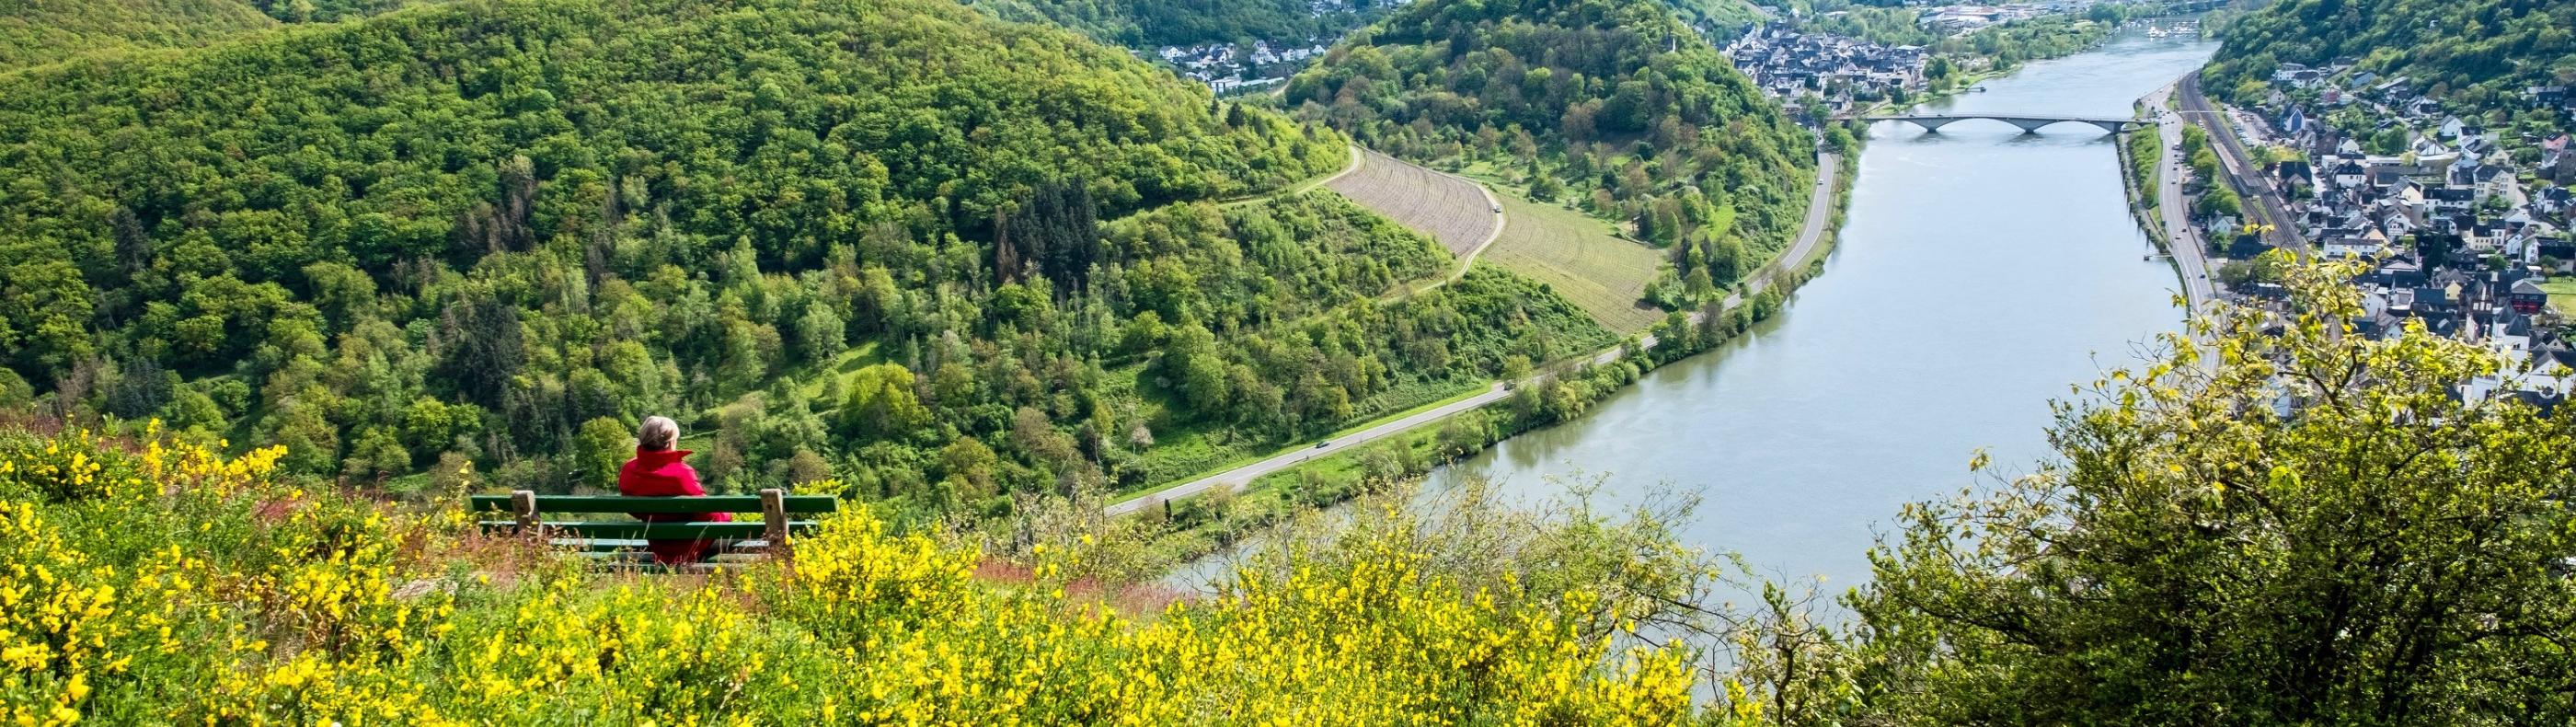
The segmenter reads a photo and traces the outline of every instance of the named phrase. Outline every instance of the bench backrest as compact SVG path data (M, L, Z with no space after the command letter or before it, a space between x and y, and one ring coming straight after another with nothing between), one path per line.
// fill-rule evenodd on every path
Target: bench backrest
M788 495L780 489L764 489L755 495L728 495L691 497L543 496L524 490L505 495L470 495L469 511L477 513L509 513L511 520L483 520L478 523L486 532L560 532L588 540L683 539L734 539L763 538L772 549L784 544L792 534L810 533L818 525L812 520L791 520L789 515L837 512L838 499L827 495ZM662 514L761 513L762 522L646 522L540 521L542 514L580 514L628 513L641 515Z

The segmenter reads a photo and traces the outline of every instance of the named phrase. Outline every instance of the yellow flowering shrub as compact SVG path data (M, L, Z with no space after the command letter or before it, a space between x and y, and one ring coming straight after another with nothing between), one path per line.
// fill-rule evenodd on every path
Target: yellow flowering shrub
M93 675L121 672L131 659L116 653L111 640L124 636L129 624L117 618L117 590L80 553L69 549L31 503L0 504L0 567L0 671L0 700L7 702L0 715L15 725L76 722L91 690Z
M49 437L0 433L0 722L295 724L1261 724L1669 724L1693 718L1687 654L1619 647L1583 625L1603 604L1584 592L1544 601L1500 598L1428 575L1400 549L1348 552L1333 565L1247 579L1222 596L1153 613L1124 614L1064 587L1068 552L1040 550L1025 579L985 578L981 552L893 530L861 508L828 520L816 536L798 540L793 558L705 578L596 573L568 562L491 557L495 549L532 547L481 541L453 516L454 503L414 510L276 478L274 448L235 457L169 441L113 445L76 432Z

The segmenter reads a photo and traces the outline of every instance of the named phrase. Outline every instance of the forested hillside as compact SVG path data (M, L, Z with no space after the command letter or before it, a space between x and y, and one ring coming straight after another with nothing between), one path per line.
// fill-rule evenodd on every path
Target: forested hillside
M328 22L352 19L437 0L14 0L0 4L0 71L60 60L85 53L121 49L198 48L285 23Z
M1712 47L1674 18L1671 7L1649 0L1423 0L1356 34L1291 81L1285 93L1302 115L1346 131L1374 148L1425 162L1488 171L1523 182L1539 201L1570 200L1595 215L1628 224L1638 238L1670 248L1691 286L1687 300L1703 299L1787 245L1798 227L1815 170L1809 136L1794 126Z
M1242 196L1335 170L1349 158L1343 140L1254 109L1214 104L1202 89L1061 31L995 22L944 0L484 0L419 9L193 53L58 64L0 79L0 294L0 399L42 398L57 412L163 419L179 430L287 445L289 470L370 479L473 463L510 484L557 490L605 482L637 417L669 412L690 425L703 468L726 489L843 474L861 494L942 502L1081 483L1127 484L1483 381L1513 356L1542 361L1607 341L1561 301L1517 281L1486 277L1390 305L1371 298L1447 264L1432 244L1326 195L1226 208L1172 203Z
M0 71L58 60L86 52L120 48L191 47L240 33L273 27L276 23L242 0L13 0L0 4Z
M1380 4L1380 0L1350 0L1347 9L1321 13L1312 12L1308 0L968 0L972 4L1010 21L1057 23L1106 42L1141 48L1214 42L1232 43L1259 40L1283 41L1328 38L1351 28Z
M2576 4L2551 0L2461 0L2441 3L2418 0L2283 0L2243 16L2222 31L2223 46L2204 74L2213 92L2239 95L2240 85L2265 82L2281 61L2320 66L2343 56L2359 59L2359 66L2387 78L2408 77L2412 87L2470 110L2482 111L2521 106L2525 86L2576 84Z
M445 0L245 0L263 12L279 20L289 22L331 22L358 18L411 5L440 2Z

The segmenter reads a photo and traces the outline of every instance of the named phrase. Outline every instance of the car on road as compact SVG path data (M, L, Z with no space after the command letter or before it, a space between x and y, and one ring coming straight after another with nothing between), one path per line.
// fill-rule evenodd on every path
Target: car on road
M1498 204L1489 205L1491 212L1498 214L1502 212L1502 207Z
M1314 447L1319 449L1324 448L1330 445L1330 440L1323 440L1315 443Z

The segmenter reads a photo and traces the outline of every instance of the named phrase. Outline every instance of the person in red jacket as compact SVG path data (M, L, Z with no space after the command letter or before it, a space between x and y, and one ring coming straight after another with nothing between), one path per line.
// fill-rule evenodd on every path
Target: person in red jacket
M679 435L676 422L666 417L654 416L645 419L639 429L635 457L623 465L617 480L620 495L646 497L703 496L704 492L694 469L681 461L690 451L675 448ZM693 563L703 560L717 542L704 539L654 539L647 542L656 563L666 565ZM731 522L732 516L725 513L671 513L667 514L634 514L638 519L650 522Z

